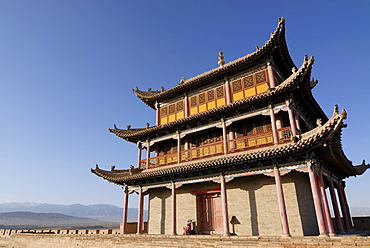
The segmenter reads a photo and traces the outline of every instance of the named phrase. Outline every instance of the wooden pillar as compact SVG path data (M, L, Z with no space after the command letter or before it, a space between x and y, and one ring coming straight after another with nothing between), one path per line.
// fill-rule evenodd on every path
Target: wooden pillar
M274 107L270 105L269 107L270 111L270 117L272 130L273 136L273 140L275 145L279 143L278 135L277 134L276 121L274 112L273 108Z
M270 84L270 88L275 88L276 85L274 77L273 70L271 63L272 62L268 62L267 65L267 70Z
M232 99L231 95L230 86L229 80L226 80L225 82L225 86L226 100L226 104L230 104L232 102L231 98Z
M126 234L127 232L127 220L128 208L129 192L127 186L125 187L123 187L124 195L124 201L123 212L122 229L122 234Z
M157 102L155 102L156 116L156 125L158 126L160 123L160 112L159 103Z
M287 215L285 202L283 190L282 186L280 173L279 169L275 166L274 169L274 173L276 186L278 199L280 214L281 221L283 233L282 236L285 237L289 237L291 236L290 233Z
M139 142L137 143L138 149L138 164L137 166L140 170L141 168L141 162L140 164L142 153L142 147L141 142Z
M143 226L143 217L144 197L142 188L140 185L139 189L138 210L138 215L137 230L137 234L142 234Z
M228 236L230 235L229 226L228 207L227 199L226 184L225 180L224 175L221 174L220 178L221 190L222 211L223 217L223 234L224 236Z
M180 133L181 132L177 131L177 162L178 164L181 163L181 138Z
M173 235L177 235L177 220L176 203L176 187L175 182L172 182L172 189L171 187L172 193L172 233Z
M352 224L352 219L349 206L346 195L345 190L345 182L342 182L342 186L344 199L345 205L347 211L349 222L350 227L351 231L354 231L354 228Z
M312 194L314 203L317 220L320 236L327 236L327 232L325 222L320 196L317 179L316 173L312 170L311 165L309 167L309 176Z
M286 104L288 108L288 112L290 124L292 132L293 137L295 137L297 134L296 122L295 122L293 110L292 110L290 101L288 100L287 99Z
M189 116L189 105L188 96L189 95L185 94L184 99L184 116L187 117Z
M228 141L226 127L226 123L224 119L221 119L222 130L223 138L223 142L224 154L228 154L228 148L227 143Z
M299 120L299 116L297 112L298 111L294 111L294 117L296 125L297 131L298 129L301 134L301 129Z
M340 215L337 199L335 192L333 181L330 177L329 182L329 190L331 198L332 206L333 204L333 209L335 217L336 223L338 229L337 231L342 234L345 233L344 230L342 222Z
M147 140L147 152L146 165L146 169L149 169L150 165L150 142L151 141Z
M326 221L327 229L329 233L329 236L335 236L335 232L333 226L331 217L329 207L325 190L325 187L323 177L321 172L319 172L318 176L319 186L321 194L322 203L324 215Z
M338 194L340 202L341 210L342 210L342 214L344 221L345 230L346 232L350 232L351 231L351 227L350 222L348 211L346 207L346 203L345 203L343 187L340 181L337 185Z

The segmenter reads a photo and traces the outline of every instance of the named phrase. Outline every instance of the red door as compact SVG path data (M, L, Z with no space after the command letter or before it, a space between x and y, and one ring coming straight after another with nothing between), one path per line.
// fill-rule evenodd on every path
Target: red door
M223 230L223 225L222 227L223 220L222 213L222 209L220 193L213 193L211 194L201 194L200 197L201 215L201 219L202 233L207 234L222 234Z

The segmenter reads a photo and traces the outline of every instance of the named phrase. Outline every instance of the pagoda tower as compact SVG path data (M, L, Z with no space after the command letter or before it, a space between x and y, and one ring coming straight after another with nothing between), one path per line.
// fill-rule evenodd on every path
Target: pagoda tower
M280 18L276 29L261 48L256 47L256 51L226 64L220 50L218 67L189 79L182 78L179 84L169 89L141 91L137 88L132 92L156 112L156 125L137 128L120 129L115 126L109 131L121 138L138 146L138 163L127 170L102 170L98 166L90 171L100 177L123 187L125 196L122 232L126 233L128 197L130 193L136 192L139 196L137 233L143 233L143 207L144 195L149 195L148 234L182 234L184 225L191 224L187 231L196 234L207 234L269 236L333 235L350 231L353 227L345 191L345 178L360 175L370 166L364 162L355 167L344 154L341 143L341 131L345 127L346 111L334 106L333 114L328 118L312 95L312 90L318 82L310 79L314 58L305 56L300 67L296 67L289 54L285 37L285 19ZM330 197L335 216L337 230L334 230L328 204L328 197Z

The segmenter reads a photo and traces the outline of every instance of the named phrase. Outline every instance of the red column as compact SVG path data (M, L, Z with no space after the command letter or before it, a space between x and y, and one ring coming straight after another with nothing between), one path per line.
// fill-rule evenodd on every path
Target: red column
M177 132L177 163L181 163L181 141L180 132Z
M345 230L346 232L350 232L351 230L351 226L348 211L346 205L343 187L340 181L337 185L338 194L340 202L341 209L342 211L342 215L344 220Z
M329 233L329 236L335 236L335 234L334 230L330 213L329 207L325 190L325 187L323 177L321 172L320 171L318 177L319 181L319 185L323 207L325 217L327 226L327 229Z
M329 182L329 190L331 198L331 201L332 203L335 216L335 218L338 230L337 229L338 233L345 233L343 227L342 221L340 215L337 199L335 193L333 181L330 177Z
M189 116L189 107L188 96L189 95L185 94L184 99L184 111L185 109L184 114L184 116L187 117Z
M128 199L129 193L127 187L122 188L124 189L124 205L123 212L122 229L122 234L126 234L127 232L127 222L128 206Z
M350 211L349 206L346 195L345 190L345 182L342 183L343 194L344 198L345 206L346 207L349 221L350 227L351 230L354 231L354 228L352 224L352 219Z
M172 182L172 233L173 235L177 235L177 224L176 201L176 186L174 182Z
M159 105L156 101L155 105L156 113L156 125L158 126L160 123L160 110Z
M289 120L291 127L293 137L295 137L297 134L296 122L295 122L293 110L291 108L289 100L287 101L286 102L288 109Z
M317 179L315 172L313 171L311 167L309 167L309 176L313 198L316 214L319 230L320 236L326 236L327 234L324 215L323 212L321 203L319 190L318 186Z
M275 88L276 84L275 82L273 73L273 69L270 62L268 62L267 66L267 70L270 84L270 88Z
M141 169L141 165L140 162L142 154L142 147L140 142L138 142L137 146L138 144L138 166L136 166L140 169Z
M143 196L143 192L142 187L139 187L139 191L138 208L138 217L137 230L137 234L141 234L143 229L143 205L144 207L143 200L144 202Z
M271 107L270 105L270 114L271 124L273 136L274 144L278 144L279 142L278 136L277 133L276 122L275 115L273 109L272 105Z
M226 104L230 104L231 102L231 98L232 100L231 96L230 85L228 80L225 81L225 86L226 100Z
M279 170L276 166L274 169L274 173L276 185L278 199L280 214L283 232L283 237L291 237L289 228L287 215L286 211L286 207L284 197L283 191L280 174Z
M150 142L148 139L147 144L147 154L146 165L146 169L149 169L150 163Z
M228 143L226 128L226 123L224 119L221 119L222 128L223 138L223 142L224 154L228 154L228 150L227 141Z
M225 179L223 175L220 176L221 190L221 197L222 205L223 223L223 227L224 231L223 235L227 236L230 235L229 226L228 208L227 199L226 184Z

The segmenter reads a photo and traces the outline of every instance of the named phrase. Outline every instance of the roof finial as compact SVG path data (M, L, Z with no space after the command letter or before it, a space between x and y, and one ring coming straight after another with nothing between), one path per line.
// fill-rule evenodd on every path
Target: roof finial
M225 63L223 59L224 59L223 53L221 48L220 50L218 58L219 59L218 64L221 68Z

